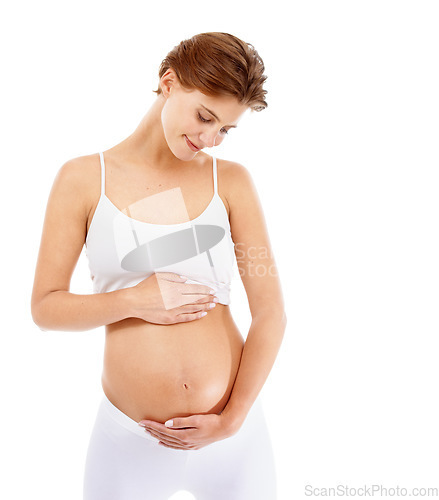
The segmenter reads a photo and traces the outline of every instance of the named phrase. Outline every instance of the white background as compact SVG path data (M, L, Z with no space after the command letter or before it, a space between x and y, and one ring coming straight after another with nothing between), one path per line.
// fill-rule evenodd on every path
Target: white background
M220 157L240 162L252 172L264 209L284 291L288 320L283 346L262 393L277 460L280 500L305 498L306 484L315 488L380 484L384 487L439 487L438 324L438 137L439 127L438 20L437 1L403 1L201 2L69 1L10 2L0 13L0 32L2 52L1 111L2 314L0 372L2 409L0 432L3 463L0 496L9 500L29 498L81 499L83 462L99 399L104 327L85 332L41 332L31 319L30 299L46 203L56 172L67 159L108 149L131 133L154 100L159 63L173 46L199 32L223 30L255 45L266 65L269 108L246 117L215 152ZM240 282L235 280L232 311L245 336L250 319ZM73 275L71 292L93 293L84 252Z

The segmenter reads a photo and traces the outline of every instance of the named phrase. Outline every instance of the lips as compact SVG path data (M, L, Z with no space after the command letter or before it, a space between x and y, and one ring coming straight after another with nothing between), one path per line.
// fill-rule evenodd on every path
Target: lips
M195 151L199 151L201 148L198 147L191 142L185 134L184 138L185 137L187 144L188 142L189 147Z

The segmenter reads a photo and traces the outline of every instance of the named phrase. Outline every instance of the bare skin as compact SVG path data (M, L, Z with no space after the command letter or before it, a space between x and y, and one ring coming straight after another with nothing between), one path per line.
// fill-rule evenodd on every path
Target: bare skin
M32 297L32 312L35 322L45 329L90 329L105 324L106 336L102 382L104 391L110 401L132 419L146 423L146 429L161 440L164 445L181 449L195 449L236 432L266 379L279 349L286 323L282 294L261 206L253 183L247 170L240 164L218 159L218 192L228 213L238 267L249 302L252 324L245 343L231 315L229 306L218 304L211 310L214 300L207 287L179 282L178 277L153 275L133 287L103 294L75 296L69 293L70 279L86 239L98 203L100 190L100 170L98 154L69 160L60 170L49 198L38 260ZM188 92L180 87L174 73L170 69L161 79L163 94L158 97L133 134L119 144L104 152L106 167L106 196L121 211L146 197L178 186L182 191L190 221L203 212L213 196L212 161L210 156L189 146L187 139L201 148L218 145L247 109L232 97L209 97L197 91ZM157 224L177 224L182 220L169 220L169 213L136 214L136 219ZM157 279L166 279L175 308L165 310ZM169 419L174 419L174 429L189 427L189 418L194 430L169 430L162 424ZM215 111L217 120L205 108ZM205 120L199 120L200 111Z
M104 391L112 403L134 420L139 421L146 418L163 422L173 417L191 415L197 413L218 413L223 410L230 395L239 365L244 341L231 315L229 306L213 302L216 296L205 296L201 303L207 315L194 321L171 324L157 324L145 321L140 308L136 312L136 316L106 326L106 337L102 383ZM203 212L213 196L212 161L210 156L201 152L197 156L197 162L184 164L182 175L170 179L166 175L156 178L160 190L171 189L177 179L185 200L188 214L191 220ZM122 210L139 197L129 189L124 178L129 177L131 186L148 186L149 192L155 189L154 176L148 171L136 176L119 158L127 158L126 144L122 143L116 147L104 152L106 167L106 194L115 206ZM147 300L142 300L148 292L152 280L157 279L159 273L137 284L132 290L134 300L157 309L163 298L158 291ZM87 222L89 228L99 199L100 181L99 157L95 155L87 159L93 172L93 188L89 192L92 205ZM145 215L142 222L150 222L154 216L157 224L157 214ZM220 189L219 194L226 206L227 200ZM222 161L218 160L218 171L222 166ZM213 309L207 308L211 304L216 304ZM182 221L175 220L169 223L178 223ZM190 287L183 283L183 287Z

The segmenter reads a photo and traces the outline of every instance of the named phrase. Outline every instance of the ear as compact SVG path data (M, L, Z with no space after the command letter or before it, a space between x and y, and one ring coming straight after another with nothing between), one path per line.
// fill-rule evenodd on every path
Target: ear
M173 88L179 87L179 81L174 69L170 68L163 74L160 80L160 87L165 98L169 97L170 94Z

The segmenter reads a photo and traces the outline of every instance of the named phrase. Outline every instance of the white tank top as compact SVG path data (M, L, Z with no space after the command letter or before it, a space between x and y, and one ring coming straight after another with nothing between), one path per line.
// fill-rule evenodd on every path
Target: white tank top
M105 166L103 153L101 151L101 194L85 242L85 250L95 293L108 292L133 286L156 272L171 272L188 277L187 283L198 283L211 287L222 304L226 305L230 304L230 291L232 276L232 269L235 261L234 244L232 239L227 211L217 189L217 171L216 158L213 156L213 176L214 194L207 208L196 218L183 223L162 225L140 221L130 217L116 207L105 194Z

